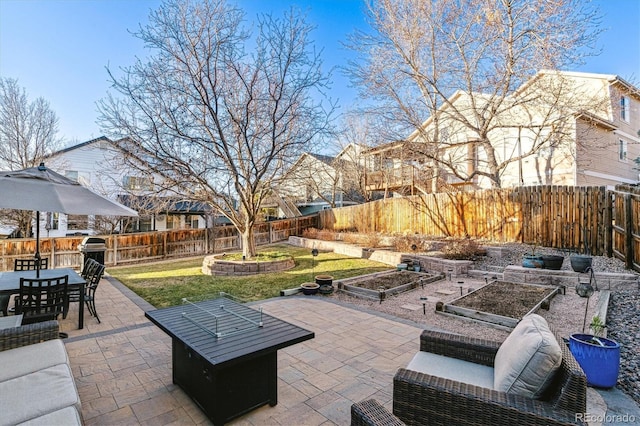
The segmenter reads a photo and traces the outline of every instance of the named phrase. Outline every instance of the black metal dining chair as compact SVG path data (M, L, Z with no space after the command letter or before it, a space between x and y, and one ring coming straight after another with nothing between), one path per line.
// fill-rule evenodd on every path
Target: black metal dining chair
M95 306L95 293L102 275L104 274L105 266L94 259L88 258L85 262L81 274L81 276L86 279L84 300L91 315L95 317L100 324L100 320L97 314ZM80 290L75 288L69 290L63 314L63 318L67 318L70 303L75 302L79 302L80 298Z
M80 274L83 278L86 278L88 274L90 274L92 271L99 263L98 261L92 258L87 258L84 263L81 271Z
M17 259L14 260L14 271L19 271L36 270L36 259L32 257L33 258ZM2 311L3 315L7 316L9 312L9 304L11 296L10 294L4 294L0 296L0 311ZM48 269L48 258L40 258L40 270ZM13 308L10 310L13 311Z
M14 271L20 271L35 270L36 268L37 262L35 258L26 258L24 259L15 259L14 264ZM40 269L43 270L48 269L48 258L40 258Z
M59 315L63 313L64 308L67 297L68 275L52 278L21 278L19 293L15 299L15 314L23 314L22 324L28 324L57 319Z
M97 313L95 305L95 297L97 288L105 270L105 265L96 262L98 266L94 268L91 274L87 275L87 283L85 289L85 302L91 315L95 317L99 323L101 322Z

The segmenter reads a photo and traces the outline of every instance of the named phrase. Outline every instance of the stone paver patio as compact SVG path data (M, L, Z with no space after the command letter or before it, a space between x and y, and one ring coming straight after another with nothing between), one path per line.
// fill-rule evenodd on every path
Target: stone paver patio
M266 313L296 324L315 332L315 339L278 351L278 404L274 407L264 406L232 422L238 425L344 425L350 422L350 404L373 396L390 407L393 375L399 366L406 365L418 348L420 328L325 301L318 297L292 297L268 300L260 304ZM144 309L153 309L110 278L101 281L96 303L102 324L86 313L84 330L77 330L77 310L72 309L67 319L62 322L62 329L70 335L65 341L82 402L84 421L89 425L134 424L165 425L209 424L208 419L183 391L171 382L171 339L144 317Z
M350 405L368 398L375 398L390 409L392 397L392 379L397 369L407 364L419 348L419 336L423 327L375 312L366 312L326 300L319 296L275 298L260 303L266 313L316 332L314 339L278 351L278 404L274 407L264 406L233 421L232 425L347 425L350 421ZM171 382L171 339L144 317L144 311L153 308L114 279L107 277L102 280L97 293L96 307L101 320L100 324L85 311L85 329L77 330L77 304L73 305L67 319L60 322L62 330L70 334L65 343L82 403L84 420L87 425L178 425L211 424L206 416L183 391ZM602 399L590 389L590 411L603 413Z

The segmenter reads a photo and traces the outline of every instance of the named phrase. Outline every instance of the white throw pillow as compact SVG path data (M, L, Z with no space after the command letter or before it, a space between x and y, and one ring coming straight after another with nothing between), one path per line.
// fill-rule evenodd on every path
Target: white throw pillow
M523 318L503 343L497 352L494 365L494 388L500 391L517 394L532 398L539 398L552 380L562 361L562 352L557 340L544 318L536 314L530 314Z

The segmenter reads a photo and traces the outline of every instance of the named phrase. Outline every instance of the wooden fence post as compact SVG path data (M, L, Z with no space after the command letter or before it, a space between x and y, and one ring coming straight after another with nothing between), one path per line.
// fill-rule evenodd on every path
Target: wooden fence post
M56 267L55 252L55 238L49 239L50 241L50 248L51 246L50 253L50 258L51 264L49 267L52 269Z
M118 245L119 237L118 235L114 235L113 238L113 264L115 267L118 263Z
M605 245L606 243L605 249L607 257L613 257L613 241L614 237L613 222L613 203L614 191L606 191L606 202L604 220L604 225L606 229L605 236L606 240Z
M625 264L627 269L633 269L634 258L633 237L633 231L634 229L632 219L632 193L626 193L624 197L624 218L625 240Z
M163 239L163 258L167 258L168 254L167 239L167 233L163 233L162 235Z

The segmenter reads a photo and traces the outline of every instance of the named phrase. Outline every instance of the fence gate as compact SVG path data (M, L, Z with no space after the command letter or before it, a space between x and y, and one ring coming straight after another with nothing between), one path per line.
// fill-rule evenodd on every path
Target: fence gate
M633 269L640 272L640 188L627 185L617 185L615 191L610 191L609 196L613 207L612 228L612 245L609 251L609 255L614 256L624 261L628 269Z

